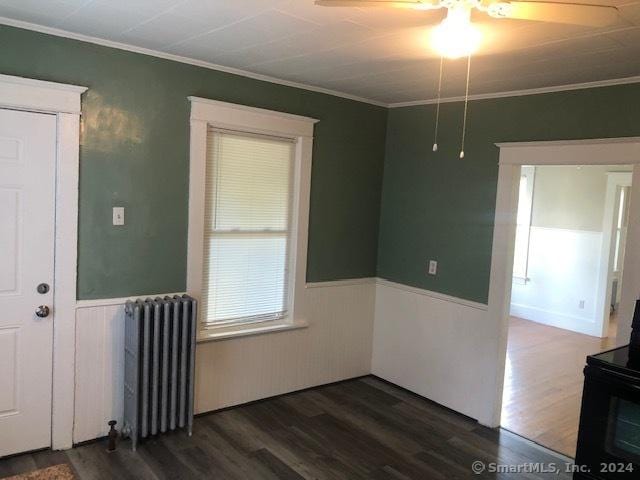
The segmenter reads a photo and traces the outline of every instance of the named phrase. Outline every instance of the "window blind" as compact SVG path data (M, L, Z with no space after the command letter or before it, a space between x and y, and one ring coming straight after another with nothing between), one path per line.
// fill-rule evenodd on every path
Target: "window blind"
M241 322L263 321L281 318L286 315L288 284L288 256L291 231L292 189L294 140L210 129L209 128L207 146L203 297L202 304L205 327Z

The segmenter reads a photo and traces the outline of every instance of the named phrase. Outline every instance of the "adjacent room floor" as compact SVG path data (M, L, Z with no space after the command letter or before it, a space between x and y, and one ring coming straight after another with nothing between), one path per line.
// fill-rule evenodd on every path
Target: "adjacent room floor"
M202 478L231 479L450 479L497 478L495 473L474 474L471 469L473 461L492 462L514 465L539 462L557 464L562 473L526 474L529 479L551 478L568 480L571 476L564 473L565 464L557 456L510 433L483 427L468 418L372 377L365 377L266 400L198 417L195 422L193 436L189 437L184 433L167 434L142 443L137 453L131 453L129 441L122 442L116 452L107 454L104 440L63 452L44 451L0 460L0 478L56 464L69 464L78 479L181 479ZM501 478L523 478L521 473L497 475Z
M505 428L547 447L571 457L575 456L583 382L583 370L586 360L586 356L615 347L616 321L615 314L610 320L609 337L601 339L513 317L510 321L501 425Z

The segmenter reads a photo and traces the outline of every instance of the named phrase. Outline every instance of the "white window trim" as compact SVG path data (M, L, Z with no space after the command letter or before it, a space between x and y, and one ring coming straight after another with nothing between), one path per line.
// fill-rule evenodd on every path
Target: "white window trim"
M205 210L205 178L207 143L207 132L210 127L296 139L294 164L293 199L289 269L294 278L289 283L289 310L285 319L257 324L243 324L198 330L198 341L210 341L301 328L307 325L301 304L305 290L308 236L309 204L314 124L319 120L306 117L196 97L188 97L191 103L189 199L187 271L187 292L199 301L202 295Z
M86 91L86 87L37 80L0 74L0 108L55 114L57 119L55 234L54 253L55 257L53 313L53 366L51 447L56 450L71 448L73 439L75 380L75 322L77 255L79 149L81 102L81 95Z

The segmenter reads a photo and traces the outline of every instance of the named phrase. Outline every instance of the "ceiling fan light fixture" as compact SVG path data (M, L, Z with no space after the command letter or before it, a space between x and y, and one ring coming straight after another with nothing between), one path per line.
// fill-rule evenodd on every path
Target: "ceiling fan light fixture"
M480 45L482 39L482 35L479 29L471 23L470 16L470 9L465 7L450 8L446 18L437 26L433 29L431 41L432 46L439 55L452 59L469 56L476 52Z

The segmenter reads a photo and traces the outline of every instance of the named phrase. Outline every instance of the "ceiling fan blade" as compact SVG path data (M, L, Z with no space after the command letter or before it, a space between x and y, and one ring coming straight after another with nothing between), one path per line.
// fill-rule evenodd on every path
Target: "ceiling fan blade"
M519 1L515 0L510 2L505 14L506 18L529 20L597 27L604 27L614 24L619 18L618 9L612 6L571 3L540 2L534 1Z
M404 8L422 10L428 10L441 8L440 4L440 0L316 0L315 4L320 6L337 7L381 7Z

